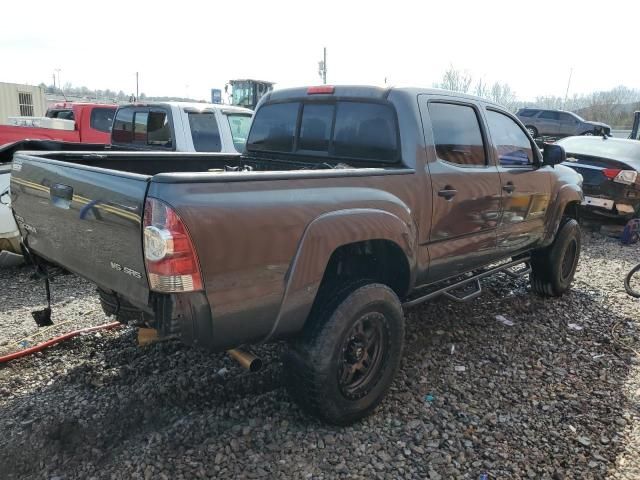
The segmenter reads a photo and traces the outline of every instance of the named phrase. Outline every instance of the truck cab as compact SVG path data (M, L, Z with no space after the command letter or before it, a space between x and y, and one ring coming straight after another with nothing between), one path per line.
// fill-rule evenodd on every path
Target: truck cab
M104 144L109 143L110 137L111 125L117 106L109 104L65 102L52 105L47 111L44 117L10 117L11 125L0 125L0 145L25 140L48 140L79 143Z
M114 120L111 143L115 149L190 152L210 152L237 153L243 151L250 125L253 112L249 109L233 106L202 103L176 102L154 103L138 103L119 107Z

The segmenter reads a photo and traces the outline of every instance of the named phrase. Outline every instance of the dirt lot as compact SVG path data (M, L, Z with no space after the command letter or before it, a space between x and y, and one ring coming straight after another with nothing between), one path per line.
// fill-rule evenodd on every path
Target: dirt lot
M280 344L254 350L266 360L266 369L256 374L246 373L223 354L209 354L169 342L138 348L132 328L87 335L31 357L0 366L0 478L68 479L109 478L171 479L176 478L477 478L486 473L489 478L640 478L639 432L640 370L640 303L626 296L622 286L623 273L640 260L637 246L626 247L598 234L585 234L584 248L573 292L560 299L543 299L529 293L526 279L516 281L500 276L485 282L485 294L467 305L441 300L407 311L408 337L401 372L385 402L371 418L349 428L331 428L303 415L281 387ZM43 305L43 288L23 269L0 272L0 353L18 348L15 342L36 332L28 311ZM106 322L90 285L74 276L60 277L54 287L54 321L69 322L34 338Z

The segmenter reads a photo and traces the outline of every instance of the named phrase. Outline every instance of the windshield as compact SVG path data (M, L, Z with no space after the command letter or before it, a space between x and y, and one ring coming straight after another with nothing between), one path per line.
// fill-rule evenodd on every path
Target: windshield
M245 114L237 114L231 113L226 115L228 120L235 149L239 152L243 151L246 143L251 123L251 115Z

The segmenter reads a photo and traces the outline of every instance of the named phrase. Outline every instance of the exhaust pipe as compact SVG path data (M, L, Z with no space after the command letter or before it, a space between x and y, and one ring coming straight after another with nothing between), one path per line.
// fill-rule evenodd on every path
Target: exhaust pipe
M231 349L226 352L243 367L251 372L258 372L262 367L262 360L252 354L242 350L238 349Z

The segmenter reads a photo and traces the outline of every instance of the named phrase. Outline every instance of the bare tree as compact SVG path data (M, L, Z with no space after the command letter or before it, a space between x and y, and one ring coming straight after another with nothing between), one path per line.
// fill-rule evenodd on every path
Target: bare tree
M473 80L472 76L467 72L462 72L451 65L444 74L442 78L441 82L435 84L434 87L458 92L469 93Z

